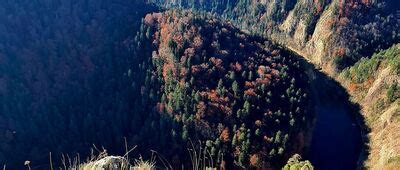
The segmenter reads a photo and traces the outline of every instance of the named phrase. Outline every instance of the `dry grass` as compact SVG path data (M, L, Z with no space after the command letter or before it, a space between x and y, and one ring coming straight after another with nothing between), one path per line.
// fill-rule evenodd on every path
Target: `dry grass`
M93 151L90 158L86 163L82 164L73 164L67 169L88 170L96 170L99 168L125 170L152 170L156 169L157 160L161 162L165 169L173 169L173 168L167 159L157 152L151 149L152 155L149 160L144 160L141 156L137 159L134 159L132 165L129 160L129 153L137 147L128 150L126 143L125 145L126 153L123 157L113 156L107 156L106 150L100 151L95 147L94 148L99 152L98 156L94 156ZM189 169L198 170L216 170L213 158L207 149L203 148L203 146L199 141L199 145L195 145L190 139L189 142L190 145L188 149L192 167Z
M155 160L146 161L142 159L142 157L139 158L141 159L135 160L135 163L133 167L134 170L154 170L155 168L155 164L156 164Z
M51 152L49 154L49 163L48 165L50 170L56 169L63 170L99 170L103 169L108 170L153 170L157 169L156 166L158 160L164 167L161 169L174 169L166 158L157 152L158 151L151 150L152 155L149 160L144 160L142 156L137 159L129 157L129 154L137 148L137 146L131 147L133 148L129 148L125 139L125 155L121 156L112 156L108 155L107 150L103 146L100 150L95 144L91 149L90 156L83 162L80 161L81 159L79 154L73 157L67 155L61 154L61 164L55 167L53 163L53 156ZM187 168L195 170L216 170L217 162L207 149L203 146L200 140L197 146L189 139L189 146L187 150L189 154L191 163L192 166ZM27 170L32 169L30 160L28 160L24 162ZM7 170L6 165L3 165L2 170ZM218 156L218 160L223 157Z
M202 147L203 146L200 141L198 147L197 145L197 148L191 140L189 140L190 146L187 150L188 150L190 157L192 166L192 170L215 170L218 168L214 168L217 166L214 163L214 159L213 157L207 149Z

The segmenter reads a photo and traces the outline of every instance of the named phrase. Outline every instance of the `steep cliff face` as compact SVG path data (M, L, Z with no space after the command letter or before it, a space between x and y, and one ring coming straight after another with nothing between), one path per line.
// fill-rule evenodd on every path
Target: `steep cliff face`
M370 141L369 145L370 149L370 154L365 165L372 169L400 169L400 146L399 142L400 136L400 65L400 43L388 49L375 54L370 59L364 58L362 59L352 67L343 71L339 77L339 79L342 83L349 91L353 96L355 101L363 106L363 112L371 131L369 135Z
M294 50L306 57L315 64L332 73L351 65L358 61L361 56L371 54L377 49L389 47L394 42L399 41L399 24L394 15L396 8L395 6L397 2L390 0L381 1L365 0L287 0L283 1L271 0L237 0L213 2L206 3L194 0L190 7L218 13L224 18L232 21L235 25L248 32L265 36ZM180 3L180 1L168 0L156 0L156 2L166 7L187 7L186 3Z

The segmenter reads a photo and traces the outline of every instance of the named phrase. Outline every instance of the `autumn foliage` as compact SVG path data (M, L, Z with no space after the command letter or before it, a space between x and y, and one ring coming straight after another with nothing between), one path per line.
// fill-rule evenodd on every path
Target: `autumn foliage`
M305 94L307 90L306 78L299 66L299 62L287 52L275 46L270 42L261 38L247 35L228 23L224 23L207 15L201 15L186 11L173 10L156 17L153 15L145 17L144 23L152 33L151 39L153 54L151 66L148 70L149 74L156 77L152 90L157 92L159 97L156 101L159 114L169 117L174 117L175 126L174 131L179 136L183 136L177 141L185 142L188 138L195 139L205 142L210 153L226 164L247 167L251 165L256 167L261 166L262 162L269 162L273 160L280 160L286 150L290 150L290 143L296 133L304 127L307 114L308 99ZM232 158L234 162L226 162Z

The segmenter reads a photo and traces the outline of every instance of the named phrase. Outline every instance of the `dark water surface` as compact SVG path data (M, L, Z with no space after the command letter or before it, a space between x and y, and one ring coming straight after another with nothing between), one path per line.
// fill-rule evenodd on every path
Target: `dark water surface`
M317 119L310 148L309 157L310 161L314 164L316 169L334 169L338 170L347 169L356 169L361 150L362 143L361 139L360 128L355 123L352 117L349 116L350 113L345 106L338 101L331 101L336 103L323 104L316 106Z
M314 80L310 82L314 93L313 97L316 101L315 105L316 117L315 127L313 128L311 144L307 154L305 155L307 159L309 159L317 170L348 170L357 169L357 165L363 145L361 130L356 118L357 112L350 104L348 96L343 88L338 83L322 74L314 72Z

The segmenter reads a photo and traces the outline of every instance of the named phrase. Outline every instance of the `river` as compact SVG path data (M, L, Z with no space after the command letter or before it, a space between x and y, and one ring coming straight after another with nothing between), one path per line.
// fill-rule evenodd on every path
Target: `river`
M313 95L312 95L315 100L315 110L316 114L314 127L312 131L312 137L310 145L306 154L305 158L311 161L316 170L352 170L357 168L363 145L361 130L356 118L359 113L349 102L349 98L344 88L338 83L324 74L316 70L311 67L307 67L312 69L308 70L308 74L312 77L310 82L312 87Z

